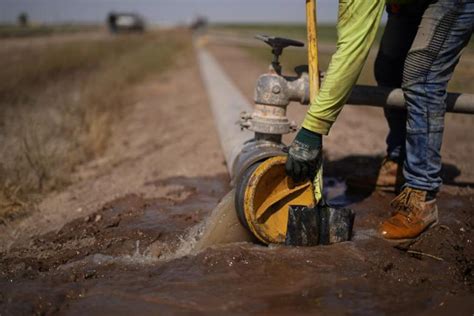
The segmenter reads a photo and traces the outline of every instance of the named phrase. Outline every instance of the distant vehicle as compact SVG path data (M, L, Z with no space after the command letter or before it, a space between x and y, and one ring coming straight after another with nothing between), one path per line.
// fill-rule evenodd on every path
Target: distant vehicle
M28 26L29 22L28 14L24 12L23 12L19 14L17 19L18 25L24 27Z
M190 25L191 30L196 31L205 31L208 25L208 20L207 18L202 16L199 16L194 19L194 20Z
M143 17L138 14L134 13L122 13L110 12L107 18L107 25L111 33L136 32L144 32L145 28L145 21Z

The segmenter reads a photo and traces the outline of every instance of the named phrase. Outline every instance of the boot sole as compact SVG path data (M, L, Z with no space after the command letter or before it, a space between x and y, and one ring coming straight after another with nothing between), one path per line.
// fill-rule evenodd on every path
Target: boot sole
M408 244L405 246L408 246L419 240L423 233L439 224L439 219L437 219L437 220L429 225L417 236L413 238L397 239L387 239L383 237L381 238L391 244L396 245Z

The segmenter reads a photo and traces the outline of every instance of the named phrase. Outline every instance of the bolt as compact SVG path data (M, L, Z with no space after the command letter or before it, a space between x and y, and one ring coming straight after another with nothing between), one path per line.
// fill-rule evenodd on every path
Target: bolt
M244 111L245 112L241 112L240 116L242 121L243 119L244 121L247 120L251 119L252 115L251 114Z
M275 94L279 94L281 91L281 89L279 85L277 85L272 88L272 92Z
M289 125L289 132L296 132L298 127L296 123L293 121L291 121Z
M242 131L245 129L249 129L251 127L251 123L247 121L246 122L242 122L240 123L240 127Z

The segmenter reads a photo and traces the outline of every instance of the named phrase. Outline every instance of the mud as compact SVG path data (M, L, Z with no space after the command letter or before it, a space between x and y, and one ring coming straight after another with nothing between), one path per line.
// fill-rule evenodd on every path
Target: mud
M97 315L101 314L204 313L296 314L323 313L339 314L418 313L445 313L449 311L468 314L474 310L472 269L474 257L473 238L472 197L458 197L442 194L440 198L441 223L408 248L398 249L378 238L374 229L380 220L388 216L386 206L393 195L374 192L361 201L349 204L357 213L355 232L352 242L312 248L296 248L280 246L267 247L252 243L236 243L211 247L195 254L189 248L176 255L182 245L191 243L189 232L201 221L228 189L226 176L211 179L192 179L180 178L164 180L183 187L169 195L187 195L179 204L168 198L146 199L131 194L106 204L97 212L69 223L57 232L43 235L32 240L28 247L14 248L1 256L0 307L2 315L17 314L52 314L57 313ZM341 190L339 183L335 188L351 202L361 197Z
M357 168L375 168L380 157L373 153L367 156L346 145L346 157L328 143L325 188L330 204L340 207L351 207L356 213L353 241L330 246L306 248L261 245L244 241L207 247L207 243L197 252L195 246L202 236L202 224L219 202L224 205L230 188L210 116L199 84L188 86L191 97L187 104L175 109L172 105L183 91L173 85L180 83L182 74L171 75L168 83L157 82L159 94L150 93L149 100L161 99L160 107L144 101L137 105L140 111L133 115L134 128L121 127L126 135L118 144L127 141L127 147L118 147L112 154L121 159L99 164L102 174L71 189L69 194L51 198L39 215L24 222L30 228L37 222L36 229L21 229L22 235L0 250L0 315L61 314L77 315L218 314L267 314L271 315L338 314L368 315L379 314L439 314L472 315L474 307L473 263L474 259L473 230L474 193L469 189L471 162L453 174L448 167L445 178L455 190L443 190L439 196L440 224L411 245L396 247L380 239L376 232L377 225L390 214L389 203L395 193L369 190L356 191L346 186L346 178ZM464 173L466 188L460 189L456 173ZM345 119L362 122L366 118L365 113L355 115ZM195 79L196 71L185 72L187 78ZM206 221L210 228L222 219ZM184 111L194 105L196 111ZM158 111L166 105L167 111ZM179 121L172 121L179 114Z

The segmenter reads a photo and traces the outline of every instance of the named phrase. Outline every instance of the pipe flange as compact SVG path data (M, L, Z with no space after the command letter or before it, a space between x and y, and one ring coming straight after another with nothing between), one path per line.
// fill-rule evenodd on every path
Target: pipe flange
M245 171L251 166L256 163L264 160L268 158L276 156L285 155L284 151L285 145L281 143L276 143L272 141L264 140L257 140L253 139L253 140L248 141L235 159L232 168L232 174L233 176L232 183L236 183Z
M259 117L254 117L249 121L249 129L255 132L265 134L279 134L281 135L290 133L292 130L292 124L286 119L266 119Z

